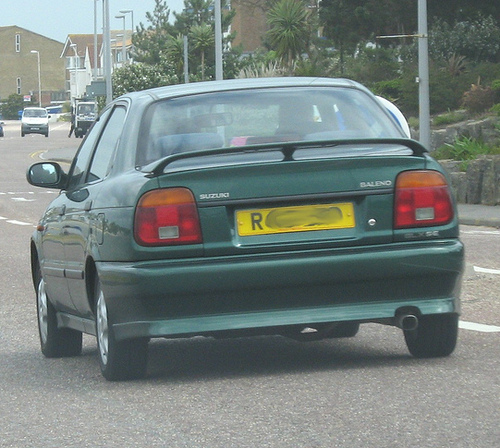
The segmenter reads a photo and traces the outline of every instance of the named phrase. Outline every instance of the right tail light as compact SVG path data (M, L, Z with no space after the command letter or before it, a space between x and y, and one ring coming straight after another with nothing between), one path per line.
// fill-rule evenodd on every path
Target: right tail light
M398 229L416 227L425 227L443 225L452 221L454 217L454 212L452 199L450 189L445 177L437 171L425 170L401 172L396 179L395 194L394 219L394 228Z

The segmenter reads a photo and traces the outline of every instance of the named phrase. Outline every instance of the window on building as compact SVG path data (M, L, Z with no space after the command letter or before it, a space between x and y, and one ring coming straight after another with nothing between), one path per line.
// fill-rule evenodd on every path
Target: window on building
M16 88L17 94L21 94L21 79L19 76L16 81Z
M20 52L21 42L21 36L20 34L16 34L15 37L15 48L16 52Z

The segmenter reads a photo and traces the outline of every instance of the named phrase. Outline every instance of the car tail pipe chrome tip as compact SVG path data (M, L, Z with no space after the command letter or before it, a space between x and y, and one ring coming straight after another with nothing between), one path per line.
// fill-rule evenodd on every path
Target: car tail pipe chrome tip
M412 331L417 329L419 323L418 318L416 315L412 314L400 314L395 317L395 325L399 328L405 331Z

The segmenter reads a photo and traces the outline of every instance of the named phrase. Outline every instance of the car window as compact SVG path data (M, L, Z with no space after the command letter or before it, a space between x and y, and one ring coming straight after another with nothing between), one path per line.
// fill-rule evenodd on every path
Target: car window
M25 117L35 118L36 117L44 118L47 117L47 111L43 109L25 109L23 115Z
M87 182L91 182L105 177L110 172L112 157L122 131L126 113L126 109L123 107L115 107L112 112L102 133L93 157L87 178Z
M89 131L74 159L70 171L67 190L71 190L76 188L85 182L84 174L89 164L96 142L105 123L111 111L111 108L102 114L94 124Z
M307 87L297 88L257 89L203 94L163 100L151 105L143 121L137 165L142 165L181 152L214 148L298 141L311 141L374 138L402 138L401 131L376 100L364 92L356 89L342 87L330 88Z

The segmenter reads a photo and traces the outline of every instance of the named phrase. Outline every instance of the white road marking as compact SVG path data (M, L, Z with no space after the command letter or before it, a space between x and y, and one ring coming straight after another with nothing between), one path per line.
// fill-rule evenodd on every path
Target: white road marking
M492 230L493 231L485 230L461 230L461 233L471 235L500 235L500 231L496 231Z
M500 275L500 270L494 269L483 268L475 266L474 267L474 271L480 273L484 273L491 274Z
M471 330L474 331L491 333L492 332L500 332L500 326L489 325L470 322L463 321L459 321L459 328L467 330Z
M7 220L8 223L23 226L31 226L34 224L15 220Z
M45 190L43 191L22 191L14 192L10 191L6 192L0 192L0 196L10 195L11 196L16 195L14 196L27 195L43 194L55 194L56 192L57 191L49 190Z
M32 202L36 200L34 199L29 199L21 197L15 197L10 199L14 200L12 201L23 202Z

